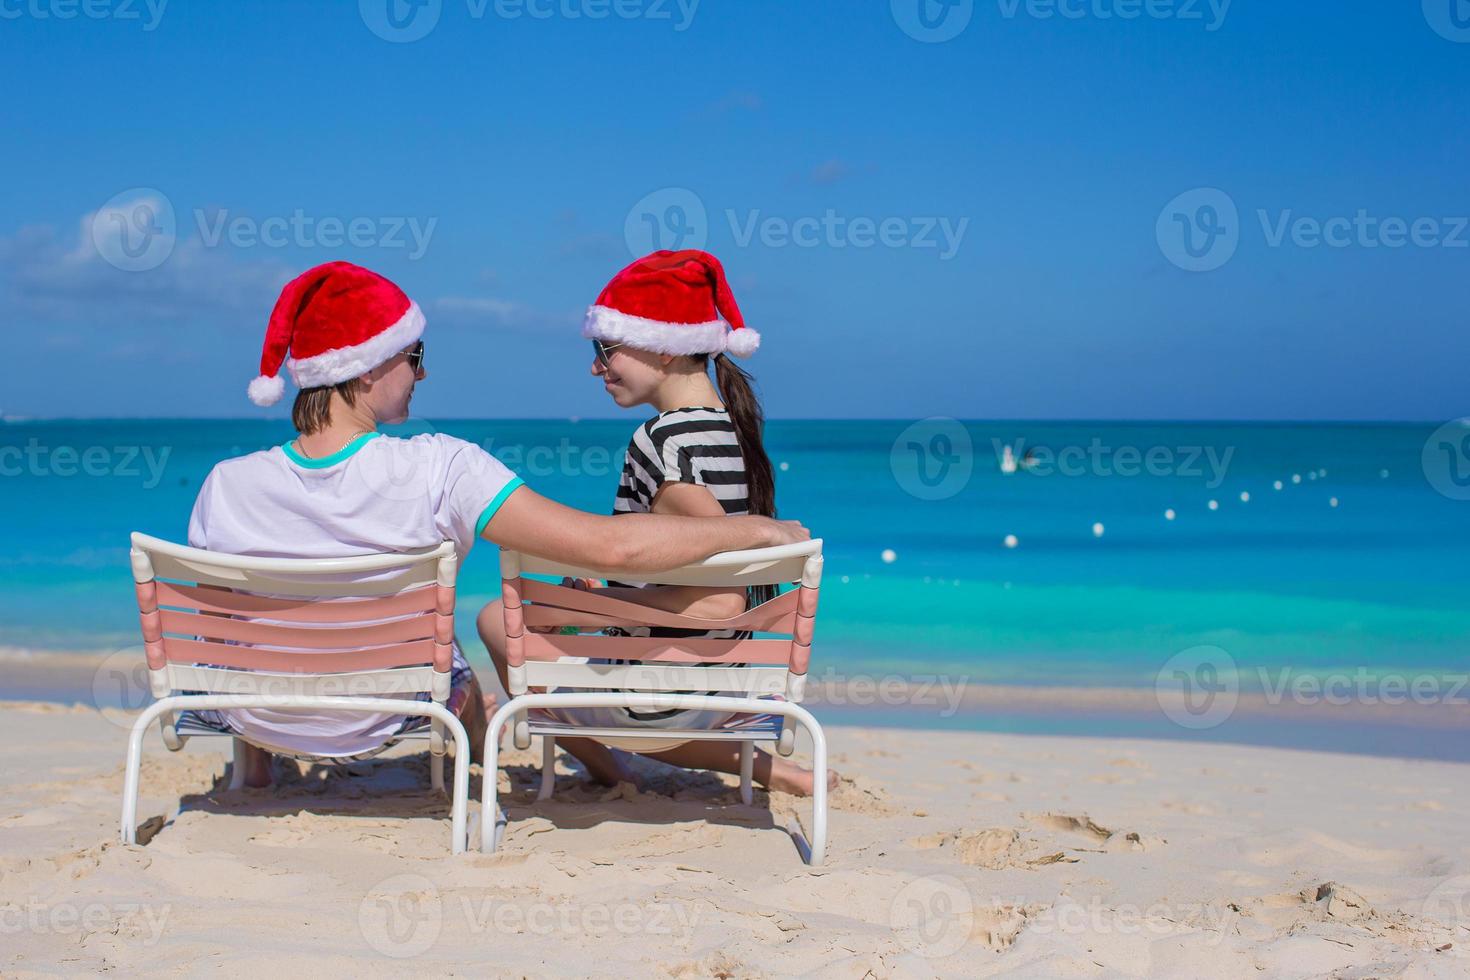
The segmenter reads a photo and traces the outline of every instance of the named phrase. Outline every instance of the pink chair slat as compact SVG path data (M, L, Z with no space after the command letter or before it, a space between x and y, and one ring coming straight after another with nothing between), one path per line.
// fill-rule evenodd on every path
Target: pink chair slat
M164 609L160 612L164 632L246 643L313 649L333 649L378 645L433 638L436 616L423 615L366 626L332 627L314 628L232 619L216 615L204 615Z
M644 627L652 625L664 625L651 623L647 616L627 617L613 616L565 609L539 604L525 606L523 612L525 625L535 627L575 626L585 630L600 629L608 627ZM740 618L735 628L762 632L791 633L793 626L793 616L776 610L764 618ZM724 628L703 626L704 620L695 620L687 628L695 629Z
M249 670L317 674L385 669L434 664L434 645L429 639L362 650L319 652L284 651L166 637L162 641L168 662L187 664L203 664Z
M804 675L808 672L811 653L811 648L809 644L805 644L792 640L790 647L788 668L793 675Z
M506 633L506 656L508 667L523 667L525 659L523 638L525 629L521 591L527 580L519 578L502 578L502 596L503 616Z
M587 636L528 633L524 638L525 655L528 660L553 661L565 656L614 659L676 664L733 663L783 665L789 662L791 643L784 640L752 639L736 640Z
M582 613L584 622L587 614L599 614L616 620L605 625L639 625L686 629L731 629L790 632L791 620L797 609L798 596L796 591L789 592L733 618L717 620L685 616L653 608L629 601L534 580L524 580L522 597L534 603ZM531 617L537 614L533 605L526 613L526 622L535 625L583 625L575 620L562 623L535 622ZM604 625L587 622L588 626Z
M799 591L800 597L793 636L795 642L808 647L812 642L817 601L818 589L801 588Z
M158 584L155 579L145 582L135 583L135 591L139 609L140 627L144 640L145 654L149 668L155 670L162 669L166 664L161 641L163 632L158 610Z
M303 598L275 598L202 586L176 584L159 580L157 595L160 604L231 615L254 616L292 622L321 623L359 623L427 612L436 609L438 598L435 586L425 586L388 596L366 599L327 600Z

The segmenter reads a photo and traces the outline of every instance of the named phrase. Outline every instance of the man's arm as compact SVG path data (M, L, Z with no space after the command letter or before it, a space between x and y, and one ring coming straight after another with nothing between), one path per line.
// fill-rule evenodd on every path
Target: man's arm
M556 503L523 486L512 492L485 527L483 538L517 551L589 569L612 572L636 572L665 570L696 562L720 552L767 547L810 540L810 533L800 523L755 516L708 518L643 514L609 516L595 515Z

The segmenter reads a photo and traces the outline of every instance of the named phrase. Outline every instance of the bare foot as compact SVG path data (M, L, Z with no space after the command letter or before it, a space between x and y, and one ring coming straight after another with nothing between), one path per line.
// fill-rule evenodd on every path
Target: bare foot
M814 788L814 775L812 770L782 760L773 765L770 779L767 788L774 791L800 796L811 796ZM827 790L830 792L836 789L839 781L839 772L829 768L827 772Z
M641 788L637 779L626 763L626 757L624 753L611 749L596 740L581 737L558 739L557 744L579 761L592 779L601 785L613 787L625 782Z

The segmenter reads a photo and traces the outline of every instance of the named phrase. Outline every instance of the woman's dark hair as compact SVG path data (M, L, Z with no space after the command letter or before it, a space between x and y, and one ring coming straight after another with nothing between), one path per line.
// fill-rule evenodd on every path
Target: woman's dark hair
M359 379L353 378L335 385L298 390L292 409L293 424L300 434L309 435L321 430L330 422L331 395L335 392L340 394L348 406L353 406L360 387Z
M753 388L753 378L724 353L714 356L715 379L722 400L734 426L745 468L748 496L748 513L771 517L776 516L774 471L763 444L764 412ZM773 586L757 586L749 588L748 603L752 607L777 596L777 589Z

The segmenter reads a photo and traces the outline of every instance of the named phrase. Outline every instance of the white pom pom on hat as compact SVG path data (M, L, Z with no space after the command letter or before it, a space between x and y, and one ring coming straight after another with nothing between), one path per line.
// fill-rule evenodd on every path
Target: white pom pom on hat
M261 375L251 381L248 387L248 396L253 403L261 407L268 407L277 403L283 397L285 385L284 379L278 375L274 376Z

